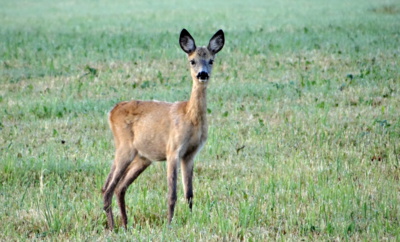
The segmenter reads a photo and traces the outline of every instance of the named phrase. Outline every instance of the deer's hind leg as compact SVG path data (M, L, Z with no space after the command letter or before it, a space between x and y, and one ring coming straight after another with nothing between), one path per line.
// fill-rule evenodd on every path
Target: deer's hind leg
M128 223L126 211L125 198L126 190L147 167L151 165L151 161L145 158L138 155L137 155L133 161L126 170L123 176L119 182L115 190L115 192L120 210L122 218L122 222L124 227L127 228L127 221Z
M115 165L113 161L113 165L112 163L111 169L108 175L105 183L101 190L103 195L104 195L105 192L109 184L115 170Z
M114 163L111 169L111 171L104 187L103 188L103 193L104 209L107 215L108 227L112 230L114 226L114 221L112 211L112 197L115 189L117 185L123 176L131 162L133 161L137 153L137 151L128 146L122 146L117 149L115 156Z

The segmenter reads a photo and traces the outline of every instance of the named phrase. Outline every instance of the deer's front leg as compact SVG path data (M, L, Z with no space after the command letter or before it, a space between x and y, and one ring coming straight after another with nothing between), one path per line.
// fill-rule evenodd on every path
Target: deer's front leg
M177 183L177 172L179 160L178 154L174 153L167 158L167 171L168 191L168 223L170 224L172 220L174 213L175 204L177 199L177 193L176 189Z
M192 210L193 198L193 182L192 184L193 176L193 172L194 162L193 160L195 155L194 151L193 154L191 154L186 157L184 157L181 163L182 180L184 188L184 194L187 201L189 205L190 211Z

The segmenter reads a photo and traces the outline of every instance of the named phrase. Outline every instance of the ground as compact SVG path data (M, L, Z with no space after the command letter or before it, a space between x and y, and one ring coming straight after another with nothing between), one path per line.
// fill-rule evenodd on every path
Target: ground
M216 241L227 240L400 240L400 120L400 4L396 1L320 1L312 0L292 1L203 1L199 4L176 0L158 4L148 1L2 1L0 12L0 174L0 219L2 223L0 240L190 240ZM187 28L199 45L206 45L210 37L219 29L224 29L226 40L224 48L217 56L208 90L209 139L196 159L194 175L194 206L191 214L184 200L180 183L174 222L167 227L166 176L165 163L155 163L128 189L127 196L129 227L127 231L120 228L111 233L106 230L106 218L102 208L101 188L109 171L114 151L112 136L107 123L107 113L118 102L131 99L177 101L189 99L191 85L189 64L178 43L181 28ZM114 200L116 219L120 226L118 210Z

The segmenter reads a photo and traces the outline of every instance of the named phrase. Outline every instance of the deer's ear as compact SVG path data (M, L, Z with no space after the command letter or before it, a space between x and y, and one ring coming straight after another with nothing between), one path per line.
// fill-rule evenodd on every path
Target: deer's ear
M210 41L207 48L208 48L209 52L210 51L214 54L218 53L223 47L224 45L225 40L224 36L224 32L220 29L221 30L218 30L210 40Z
M188 54L193 53L196 49L196 47L195 42L193 38L190 34L186 29L182 29L179 40L180 45L183 50L184 51Z

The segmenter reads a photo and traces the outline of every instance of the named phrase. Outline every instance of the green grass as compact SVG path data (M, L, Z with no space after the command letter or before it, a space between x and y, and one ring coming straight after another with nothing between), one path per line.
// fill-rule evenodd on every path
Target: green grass
M148 1L4 1L0 3L0 139L0 240L199 240L203 241L240 240L252 241L269 240L400 240L400 227L400 4L396 1L304 1L203 1L199 4L177 0L158 4ZM181 28L187 28L199 44L205 44L220 27L226 32L226 45L217 57L208 97L209 139L196 159L194 184L195 200L193 212L189 213L183 198L180 183L175 217L171 227L167 227L166 176L165 163L154 163L129 189L127 195L129 230L119 228L113 234L107 231L100 190L109 171L114 149L107 121L107 113L118 101L134 99L186 100L190 92L191 82L185 55L177 43ZM115 205L117 221L119 225L119 213Z

